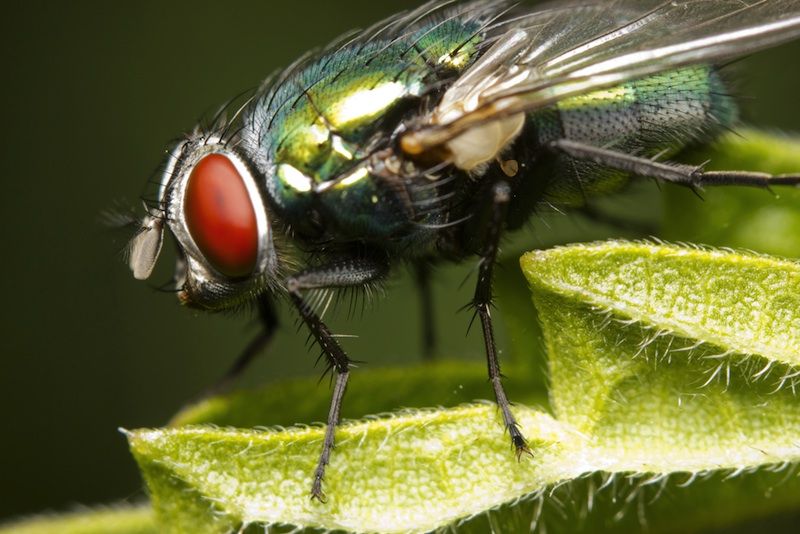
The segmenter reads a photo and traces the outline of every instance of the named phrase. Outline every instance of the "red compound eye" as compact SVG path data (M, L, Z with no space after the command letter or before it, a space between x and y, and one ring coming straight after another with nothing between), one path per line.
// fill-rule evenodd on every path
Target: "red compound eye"
M185 192L184 211L189 231L199 249L214 268L223 274L233 278L246 276L254 270L258 252L258 227L255 212L246 186L241 176L231 161L221 154L210 154L201 159L192 170Z

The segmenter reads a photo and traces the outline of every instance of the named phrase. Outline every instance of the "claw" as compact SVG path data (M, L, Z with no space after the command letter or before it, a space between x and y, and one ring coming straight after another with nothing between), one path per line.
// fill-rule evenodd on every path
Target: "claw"
M534 455L523 437L520 441L514 440L515 454L518 462L520 462L523 455L524 454L533 459Z
M323 504L327 503L327 498L322 488L322 480L315 480L312 488L310 498L312 501L316 499L319 503Z
M514 425L508 428L514 448L517 461L521 461L522 454L525 454L532 458L534 456L528 445L526 440L517 427Z

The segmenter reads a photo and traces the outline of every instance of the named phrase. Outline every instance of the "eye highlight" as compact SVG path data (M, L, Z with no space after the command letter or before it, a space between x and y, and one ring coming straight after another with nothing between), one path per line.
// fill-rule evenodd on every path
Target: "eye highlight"
M231 278L245 277L254 271L258 254L258 226L253 204L243 179L231 160L222 154L213 153L205 156L193 168L187 182L184 199L184 213L188 230L199 250L216 270Z

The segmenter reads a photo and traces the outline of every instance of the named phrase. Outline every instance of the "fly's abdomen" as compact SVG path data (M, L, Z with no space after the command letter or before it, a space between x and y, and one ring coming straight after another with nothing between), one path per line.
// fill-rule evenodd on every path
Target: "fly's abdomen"
M534 114L532 118L539 142L543 144L556 139L568 139L647 157L672 155L693 143L707 141L734 125L737 119L737 109L717 71L712 67L698 66L662 73L614 87L567 99L548 109ZM591 163L574 161L566 157L558 157L546 171L554 174L551 195L555 200L569 204L582 204L585 196L616 190L626 181L626 175L601 168Z

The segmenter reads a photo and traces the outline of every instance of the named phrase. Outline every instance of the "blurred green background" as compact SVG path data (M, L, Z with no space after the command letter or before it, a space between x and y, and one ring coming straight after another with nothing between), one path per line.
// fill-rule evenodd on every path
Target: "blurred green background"
M221 375L256 329L249 317L209 316L182 309L172 295L153 289L171 275L169 261L161 263L151 284L133 281L120 255L125 239L101 227L99 213L116 205L135 206L147 180L159 163L167 143L230 97L258 84L268 73L351 28L365 26L418 1L307 1L285 2L26 2L6 5L0 27L4 66L5 139L2 144L5 178L2 233L5 250L0 286L5 300L0 345L0 399L3 408L0 519L43 510L64 510L74 505L142 498L141 483L119 427L160 426L185 402ZM414 291L402 272L389 285L389 298L377 303L361 320L335 319L334 331L360 336L346 343L354 358L376 365L418 360L418 330ZM748 123L794 131L800 130L798 95L800 44L795 44L746 59L735 66ZM465 338L467 315L454 313L469 298L471 283L458 290L468 268L440 270L436 282L441 355L481 360L483 350L477 333ZM304 334L295 334L292 316L283 310L284 326L266 357L260 359L244 382L249 385L314 372L314 356L303 349ZM531 247L614 234L576 217L563 216L540 221L521 239ZM657 207L657 188L648 185L642 196ZM627 212L632 203L622 200L620 212Z

